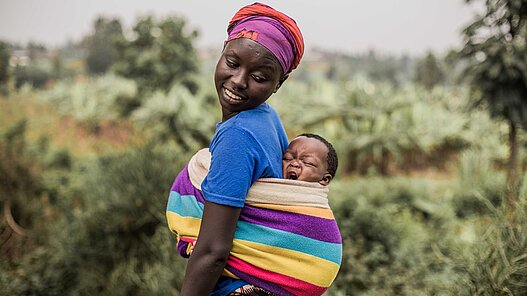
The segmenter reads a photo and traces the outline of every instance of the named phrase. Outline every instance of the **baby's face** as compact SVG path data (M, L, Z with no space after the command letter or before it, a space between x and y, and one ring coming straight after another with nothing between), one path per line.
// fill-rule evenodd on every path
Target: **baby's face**
M304 136L300 136L291 141L283 156L282 165L283 173L283 177L287 179L298 180L310 182L318 182L323 185L327 185L331 180L331 176L328 171L327 159L328 149L322 142L314 138L309 138Z

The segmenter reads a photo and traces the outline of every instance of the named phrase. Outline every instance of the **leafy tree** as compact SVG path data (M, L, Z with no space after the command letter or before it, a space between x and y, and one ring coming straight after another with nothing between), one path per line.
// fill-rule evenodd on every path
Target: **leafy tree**
M397 60L394 57L388 56L383 57L376 54L372 49L367 56L367 60L369 64L367 71L368 76L375 81L388 81L394 85L398 85L399 81L398 80L399 69L400 67Z
M27 84L35 88L43 88L52 77L51 68L49 64L48 53L48 49L43 45L34 42L30 42L24 47L13 47L27 53L28 61L23 63L17 63L13 70L13 75L15 83L15 87L18 89L24 85Z
M63 61L59 53L57 53L53 55L52 60L52 69L53 75L55 79L59 79L63 78L64 74L64 68Z
M29 42L26 47L30 61L34 61L42 57L46 54L47 50L45 46L44 45L33 42Z
M122 28L118 19L108 19L100 17L94 22L94 30L93 34L87 37L84 42L87 52L86 61L88 72L95 74L101 74L106 72L118 58L118 53L116 47L116 42L123 38Z
M118 46L119 58L116 68L118 74L136 81L138 88L139 94L149 93L159 89L167 93L175 82L181 82L195 92L195 85L190 81L190 76L198 71L197 62L197 57L193 42L197 35L197 31L193 30L189 32L183 19L176 17L168 17L158 22L150 16L138 20L133 29L136 38L132 40L122 40Z
M415 82L419 83L429 90L433 88L436 85L442 82L444 78L444 74L435 56L432 52L428 52L426 56L417 63L415 77Z
M0 41L0 93L5 93L7 89L7 85L9 78L9 70L10 50L9 46L7 43Z
M21 88L24 84L28 84L35 88L40 88L44 87L50 78L50 73L44 69L40 66L34 63L30 63L29 65L25 66L17 65L14 70L15 86L17 89Z
M465 43L464 47L459 53L462 59L468 63L464 76L468 79L476 99L476 106L484 103L488 106L491 116L505 120L509 126L509 143L510 151L507 174L507 180L508 188L514 192L517 185L518 148L517 133L519 127L527 127L527 14L527 0L486 0L486 13L477 19L463 31ZM509 194L508 204L512 205L515 194Z

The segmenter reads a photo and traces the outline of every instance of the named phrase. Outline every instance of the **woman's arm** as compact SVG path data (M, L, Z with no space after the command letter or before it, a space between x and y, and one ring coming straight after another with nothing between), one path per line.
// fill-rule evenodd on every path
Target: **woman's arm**
M196 245L190 257L187 267L181 293L181 296L204 295L208 295L212 290L221 275L232 247L233 240L237 221L241 212L241 208L226 206L206 201L202 218L199 235L199 244Z

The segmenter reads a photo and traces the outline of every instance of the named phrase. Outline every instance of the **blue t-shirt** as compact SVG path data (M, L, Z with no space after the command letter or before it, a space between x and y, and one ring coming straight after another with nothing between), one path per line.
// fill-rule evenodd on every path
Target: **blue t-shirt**
M217 124L216 131L209 148L212 155L212 160L208 175L201 184L202 191L205 199L210 202L236 207L243 207L247 193L251 185L258 179L264 177L282 178L282 156L288 145L287 136L277 113L272 107L265 103L253 109L244 111L225 121ZM222 276L209 296L223 296L248 283L242 280Z
M205 200L219 204L237 207L244 207L246 195L250 187L257 179L265 177L274 178L282 178L282 156L288 145L287 135L277 113L270 105L264 103L253 109L244 111L227 120L217 124L216 131L209 148L212 155L211 167L207 176L201 185L202 190Z

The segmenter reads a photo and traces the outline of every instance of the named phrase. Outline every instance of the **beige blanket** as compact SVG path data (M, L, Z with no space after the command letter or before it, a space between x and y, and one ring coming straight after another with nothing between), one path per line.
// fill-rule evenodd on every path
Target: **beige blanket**
M246 200L246 204L263 203L298 206L310 206L322 208L329 208L328 199L328 187L315 182L309 182L285 179L271 178L262 178L253 184L248 193ZM201 184L206 176L210 167L211 159L211 155L207 147L197 152L191 159L189 163L189 176L192 183L195 187L201 190ZM289 186L282 186L285 184Z

